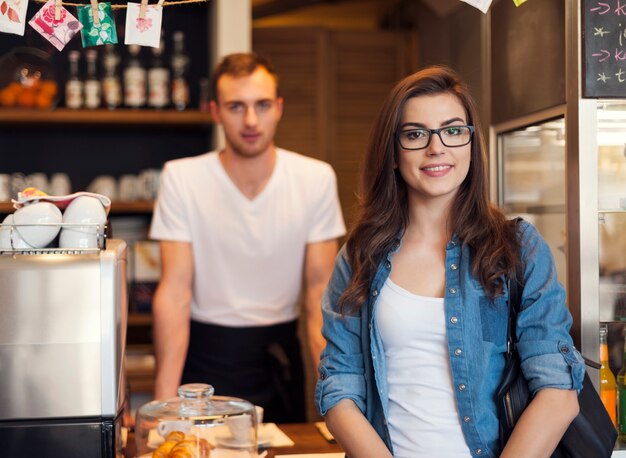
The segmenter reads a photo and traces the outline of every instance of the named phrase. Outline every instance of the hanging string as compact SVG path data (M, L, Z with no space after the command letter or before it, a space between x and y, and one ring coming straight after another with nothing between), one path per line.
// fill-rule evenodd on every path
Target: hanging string
M161 6L175 6L183 4L198 3L208 3L210 0L173 0L169 1L164 1ZM76 7L85 5L85 3L75 3L71 2L61 1L60 4L64 6L72 6ZM111 4L112 9L123 9L128 8L126 4L121 5ZM41 3L47 3L49 0L35 0L36 2Z

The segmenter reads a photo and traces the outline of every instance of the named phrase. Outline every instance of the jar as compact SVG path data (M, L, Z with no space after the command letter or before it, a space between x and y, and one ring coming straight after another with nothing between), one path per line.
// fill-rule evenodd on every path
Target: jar
M143 405L137 412L135 433L138 458L184 456L203 458L258 458L256 411L254 405L245 400L232 397L213 396L214 390L211 385L195 383L183 385L177 390L179 396L165 401L156 400ZM174 453L178 450L185 449L189 451L188 455Z

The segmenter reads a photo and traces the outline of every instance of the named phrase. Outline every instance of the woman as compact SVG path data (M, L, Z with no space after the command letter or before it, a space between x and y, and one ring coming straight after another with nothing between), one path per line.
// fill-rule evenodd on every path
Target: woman
M397 84L386 99L374 125L363 168L361 200L358 219L338 257L323 303L325 347L320 365L316 394L317 405L330 430L351 458L374 457L548 457L578 411L577 392L582 386L585 366L568 333L572 319L566 307L564 290L557 280L553 259L547 244L529 223L509 221L488 202L486 159L475 103L456 73L444 67L431 67L409 76ZM514 271L517 262L523 263L523 293L517 325L518 350L534 399L525 411L503 451L498 447L498 423L494 398L504 365L508 293L505 278Z

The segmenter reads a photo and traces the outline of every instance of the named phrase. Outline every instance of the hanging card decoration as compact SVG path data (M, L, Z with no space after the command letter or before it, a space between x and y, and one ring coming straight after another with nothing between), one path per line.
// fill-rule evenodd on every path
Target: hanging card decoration
M3 32L15 34L23 36L25 31L26 16L28 5L28 0L0 0L0 32Z
M147 0L141 4L129 2L127 5L127 9L125 35L125 45L134 44L158 48L160 43L162 19L162 7L160 3L156 5L147 5Z
M527 1L525 0L513 0L514 3L516 7L518 7Z
M118 43L117 34L114 19L110 2L102 2L98 3L94 0L92 4L77 6L78 18L83 26L81 33L82 43L83 47L95 46L107 44L114 44Z
M37 12L28 23L61 52L67 43L81 30L82 24L66 9L62 5L58 4L58 0L50 0Z
M478 9L483 13L486 14L489 9L492 2L492 0L461 0L464 2Z

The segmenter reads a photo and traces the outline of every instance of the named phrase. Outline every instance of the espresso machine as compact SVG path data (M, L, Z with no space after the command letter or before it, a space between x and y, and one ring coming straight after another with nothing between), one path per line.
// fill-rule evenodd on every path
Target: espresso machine
M103 248L88 250L62 250L54 249L10 251L0 251L0 458L35 457L58 458L118 458L122 456L124 443L122 421L127 399L124 364L127 319L126 242L109 238Z

